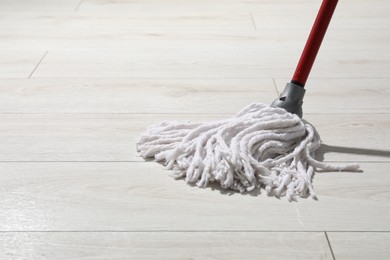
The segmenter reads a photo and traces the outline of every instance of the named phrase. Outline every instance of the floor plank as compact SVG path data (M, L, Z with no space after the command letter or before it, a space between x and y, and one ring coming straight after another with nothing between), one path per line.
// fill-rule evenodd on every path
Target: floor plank
M0 258L69 259L160 259L236 259L245 255L245 259L294 259L332 259L330 251L323 233L247 233L243 232L231 233L199 232L193 233L189 232L169 233L164 232L152 233L139 232L132 233L97 232L89 233L77 232L79 233L0 233Z
M363 233L355 232L351 233L345 232L347 233L330 232L328 234L332 247L336 259L340 260L355 259L353 260L365 259L369 259L373 257L379 260L385 260L390 258L390 253L389 249L390 245L390 233Z
M123 78L98 79L92 78L64 79L0 80L0 93L4 98L0 104L0 113L211 113L236 113L244 106L252 102L258 101L270 104L278 95L271 79L244 79L240 80L228 79L209 79L205 80L175 79L160 79L156 80Z
M363 173L317 173L314 179L314 184L319 200L300 199L298 203L290 203L284 198L280 200L268 197L264 194L248 194L226 193L214 188L201 189L186 185L183 180L175 180L169 177L169 172L162 166L153 162L127 163L53 163L4 163L0 164L0 231L93 231L100 230L123 231L195 230L220 231L382 231L390 231L388 216L390 212L388 163L362 163Z
M207 14L194 12L186 14L165 13L152 14L148 13L141 15L136 12L132 15L126 14L115 15L111 13L97 14L93 12L84 13L50 12L38 12L24 11L8 13L0 11L0 31L2 38L0 45L0 50L71 51L99 50L103 52L118 50L126 51L143 48L155 48L166 49L173 45L177 49L192 49L197 52L205 46L238 46L258 52L262 50L269 50L276 59L283 55L285 59L297 60L308 34L309 25L305 24L305 28L290 28L287 21L279 28L270 28L265 26L253 25L249 13L229 13L219 12ZM341 58L348 54L349 59L357 58L366 52L380 60L384 57L376 55L380 53L385 56L390 34L382 28L332 28L328 32L318 58L334 59ZM264 19L273 19L273 15L265 15ZM344 53L341 56L334 53ZM264 56L260 61L269 56ZM365 57L368 63L369 58Z
M143 160L136 153L135 144L137 137L150 125L164 120L197 121L206 121L222 119L231 116L227 114L94 114L1 114L0 118L1 122L0 129L0 137L2 141L0 148L0 161L7 161L135 161ZM389 161L389 128L390 122L387 114L306 114L306 119L316 127L326 145L319 150L318 157L327 161Z
M275 58L269 51L261 50L256 53L251 50L242 50L241 47L232 45L218 46L210 46L201 49L195 46L184 48L179 48L172 45L166 46L141 47L126 52L113 50L105 52L87 51L55 51L49 52L47 56L33 76L34 78L63 77L119 77L164 78L265 78L280 77L283 75L289 75L291 69L290 62L280 58ZM266 62L258 62L263 59Z
M194 1L177 1L171 0L162 2L157 0L151 0L139 2L135 2L130 0L120 1L122 0L113 0L109 1L105 0L85 0L79 10L81 12L87 11L102 12L110 12L117 13L130 12L135 10L138 12L146 12L157 13L172 12L172 10L178 13L186 13L196 11L206 13L220 11L228 12L231 11L245 11L247 12L255 10L262 10L274 5L282 6L283 1L255 0L257 1L230 0L226 1L221 0L213 1L211 4L208 0ZM318 6L320 0L310 1L310 2L299 0L289 1L289 5L297 5L302 7L303 5ZM172 3L175 6L172 8Z
M119 50L108 50L103 52L89 51L50 51L32 77L36 78L45 77L129 77L162 78L284 78L292 73L300 49L296 48L292 55L290 49L270 48L262 48L253 45L243 50L242 46L226 44L201 48L194 46L188 46L184 48L179 48L175 45L165 46L135 46L127 51ZM340 49L329 55L323 52L319 58L315 68L312 73L312 77L331 78L338 77L361 78L361 71L365 71L365 77L388 77L390 54L373 51L350 53Z
M254 31L249 13L223 13L205 14L201 13L179 14L142 14L135 12L131 14L117 15L108 13L104 14L71 12L48 12L44 11L40 12L29 11L9 12L0 10L0 33L2 40L0 44L0 50L60 50L64 51L75 50L86 52L97 49L104 49L103 53L119 49L126 51L137 46L151 46L163 48L167 46L177 46L178 39L183 38L180 34L185 34L187 38L197 38L201 41L205 38L215 39L218 34L222 35L227 34L223 39L219 40L219 44L223 44L227 37L235 32L242 34ZM186 40L187 45L195 45L191 40Z
M112 78L104 79L89 78L55 79L0 79L0 93L3 97L0 107L0 113L179 113L236 113L247 104L252 102L271 103L277 96L274 85L271 79L149 79ZM387 113L390 109L390 92L388 86L388 79L321 79L311 78L307 84L307 91L303 107L305 113ZM276 84L280 93L289 79L277 79Z
M137 11L124 14L103 13L89 12L64 12L58 11L44 12L25 11L13 12L5 12L0 10L2 24L0 28L4 32L8 30L10 32L14 29L20 29L24 32L31 30L35 33L39 33L39 29L44 32L55 32L55 29L69 33L72 29L74 33L81 32L105 32L114 31L123 33L127 31L131 36L131 31L137 31L157 29L167 31L200 31L204 30L209 31L254 31L253 23L249 14L245 12L216 12L206 14L202 12L193 12L182 14L173 12L159 13L141 13Z

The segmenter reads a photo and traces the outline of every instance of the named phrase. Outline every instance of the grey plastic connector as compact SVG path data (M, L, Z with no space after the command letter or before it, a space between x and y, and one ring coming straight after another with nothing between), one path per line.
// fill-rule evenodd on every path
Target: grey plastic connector
M305 89L302 87L293 83L287 83L284 90L281 94L271 105L273 107L277 107L282 108L289 112L298 115L301 119L303 113L302 109L303 99L305 93Z

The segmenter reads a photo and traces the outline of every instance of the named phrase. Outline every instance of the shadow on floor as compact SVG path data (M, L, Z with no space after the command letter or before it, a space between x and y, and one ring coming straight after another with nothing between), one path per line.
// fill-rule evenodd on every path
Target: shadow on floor
M324 144L322 144L320 148L316 151L316 159L320 161L324 161L324 155L327 153L331 152L335 153L352 154L362 155L373 156L381 157L390 158L390 151L373 149L356 148L350 147L333 146Z

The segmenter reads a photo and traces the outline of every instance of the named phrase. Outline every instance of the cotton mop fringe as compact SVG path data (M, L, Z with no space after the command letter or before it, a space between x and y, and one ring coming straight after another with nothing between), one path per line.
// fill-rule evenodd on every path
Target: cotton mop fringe
M231 118L214 122L202 123L167 121L149 127L140 137L137 143L137 150L143 158L153 158L157 161L166 163L167 167L175 172L171 174L176 178L184 178L187 183L196 185L204 188L210 183L218 183L222 188L243 192L249 192L255 189L264 188L268 195L277 197L286 196L289 201L296 200L296 196L317 198L313 188L312 181L315 169L320 169L328 171L356 170L360 167L356 164L346 165L332 165L316 161L313 153L320 147L321 141L316 129L310 124L297 116L287 112L283 109L271 107L263 104L253 103L244 108L237 114Z

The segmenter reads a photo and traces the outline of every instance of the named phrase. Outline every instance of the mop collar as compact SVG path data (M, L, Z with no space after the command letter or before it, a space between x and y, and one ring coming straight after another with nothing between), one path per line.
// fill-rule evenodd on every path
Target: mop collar
M218 121L205 123L166 121L149 127L140 137L137 143L137 149L143 158L153 158L157 161L165 163L169 169L173 170L174 178L184 178L186 182L204 188L210 183L218 183L222 188L242 192L250 192L256 189L264 189L268 195L277 197L286 196L289 201L296 200L296 196L317 198L313 188L312 181L315 169L320 169L328 171L356 170L360 167L356 164L346 165L332 165L315 160L314 153L321 145L319 134L311 124L295 115L287 112L283 109L257 103L253 103L243 109L233 117Z

